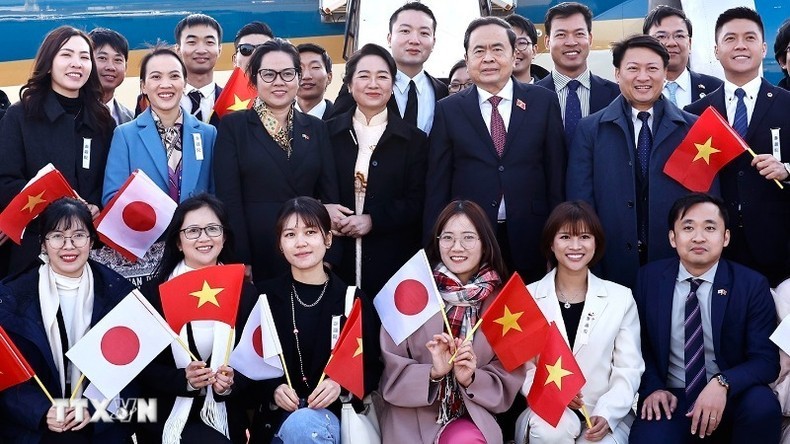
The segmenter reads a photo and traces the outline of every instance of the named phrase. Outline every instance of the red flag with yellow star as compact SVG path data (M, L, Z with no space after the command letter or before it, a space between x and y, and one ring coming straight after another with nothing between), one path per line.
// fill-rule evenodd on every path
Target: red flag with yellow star
M542 351L548 329L548 323L518 274L514 273L494 301L481 317L481 328L491 346L506 370L511 371Z
M160 285L159 290L164 316L168 323L177 334L186 323L197 320L213 320L222 322L234 327L244 278L244 264L234 264L232 265L220 265L207 267L184 273Z
M362 332L361 301L357 298L354 303L324 372L332 379L360 399L364 398L364 378Z
M221 119L225 115L234 111L247 109L251 108L255 98L258 92L250 85L247 77L243 71L237 66L233 71L221 93L215 102L214 107L214 111Z
M573 398L578 394L586 382L585 378L568 345L565 341L555 323L552 322L549 328L548 336L544 347L539 356L533 382L527 397L528 404L534 412L555 428L558 424L565 409Z
M664 173L673 178L689 190L699 192L705 192L709 191L716 174L728 163L747 150L748 146L739 135L717 111L711 106L704 111L669 158L664 167Z
M77 197L77 195L62 175L52 164L48 164L39 171L34 178L30 180L20 192L6 207L0 214L0 230L16 243L20 244L26 226L42 212L49 204L62 197Z
M32 369L5 331L0 325L0 391L4 390L9 387L19 384L28 380L33 377L34 373Z

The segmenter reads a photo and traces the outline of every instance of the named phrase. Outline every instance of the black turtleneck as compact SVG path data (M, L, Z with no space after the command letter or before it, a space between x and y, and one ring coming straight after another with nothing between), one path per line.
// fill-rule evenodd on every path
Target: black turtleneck
M66 113L74 116L78 115L83 105L82 97L72 98L67 97L55 92L55 95L59 103L63 108Z

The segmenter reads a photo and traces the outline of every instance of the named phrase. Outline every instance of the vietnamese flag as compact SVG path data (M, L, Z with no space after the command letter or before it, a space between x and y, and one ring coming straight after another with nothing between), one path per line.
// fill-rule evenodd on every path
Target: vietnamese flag
M363 355L362 332L361 303L360 299L356 299L333 352L324 372L332 379L360 399L364 398L364 378Z
M514 273L494 301L481 317L481 328L491 346L506 370L512 371L517 367L538 354L543 348L548 330L548 323L518 274Z
M34 376L34 372L30 366L6 333L4 329L0 325L0 391L26 381Z
M184 273L164 283L159 286L160 296L165 319L175 332L179 332L186 323L197 320L213 320L222 322L231 326L235 326L239 301L244 280L244 265L240 264L211 266Z
M740 136L716 110L711 106L704 111L666 162L663 172L690 190L697 192L705 192L709 191L716 174L728 163L750 148Z
M239 67L235 67L228 81L214 104L214 112L221 118L228 113L239 110L250 109L257 95L256 89L249 85L249 81L244 72Z
M565 409L573 398L580 392L586 381L568 345L557 328L556 324L552 322L545 345L538 359L533 383L527 396L527 402L534 412L555 428L558 424Z
M70 185L58 170L50 163L41 169L25 186L20 192L6 207L0 214L0 230L17 244L21 244L21 240L26 226L41 213L49 204L62 197L78 197Z

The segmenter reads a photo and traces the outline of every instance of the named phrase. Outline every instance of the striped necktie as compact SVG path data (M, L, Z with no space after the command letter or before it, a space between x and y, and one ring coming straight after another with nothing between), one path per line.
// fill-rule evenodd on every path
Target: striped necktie
M699 287L704 281L700 279L689 278L690 290L685 302L685 320L684 324L685 336L685 346L684 350L685 362L685 379L686 385L685 390L686 398L689 402L689 406L694 401L707 383L705 369L704 345L701 312L697 295L697 291Z

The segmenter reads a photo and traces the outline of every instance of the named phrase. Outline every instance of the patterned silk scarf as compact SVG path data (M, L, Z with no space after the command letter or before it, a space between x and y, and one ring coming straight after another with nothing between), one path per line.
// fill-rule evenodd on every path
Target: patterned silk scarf
M286 127L280 126L276 118L269 108L260 98L256 98L253 107L267 132L273 139L285 152L289 160L292 152L292 139L294 112L292 105L290 109L286 121Z
M168 194L176 203L180 202L180 194L182 174L182 126L183 116L179 115L174 125L170 127L165 127L160 118L152 110L152 114L159 134L166 152L168 168Z

